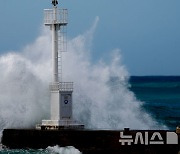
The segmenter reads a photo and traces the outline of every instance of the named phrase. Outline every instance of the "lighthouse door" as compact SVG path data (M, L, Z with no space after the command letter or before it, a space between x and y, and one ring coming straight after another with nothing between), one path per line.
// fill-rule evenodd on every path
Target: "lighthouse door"
M60 108L61 114L61 119L71 119L72 113L72 94L61 94L61 107L60 105L61 110Z

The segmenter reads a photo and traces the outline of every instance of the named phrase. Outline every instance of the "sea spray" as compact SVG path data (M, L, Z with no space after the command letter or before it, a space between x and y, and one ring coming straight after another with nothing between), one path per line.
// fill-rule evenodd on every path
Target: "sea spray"
M37 150L31 149L26 150L24 149L16 149L12 150L4 148L1 148L1 144L0 146L0 153L5 154L13 154L17 153L24 154L82 154L79 150L71 146L65 147L54 146L52 147L50 146L45 149L41 149Z
M56 146L52 147L47 147L47 151L51 153L51 154L55 154L53 153L58 154L82 154L79 150L71 146L63 147Z
M13 53L8 54L0 58L0 70L1 74L0 85L1 85L0 92L0 122L0 126L1 130L5 128L33 128L35 123L39 121L43 118L44 114L47 110L48 104L48 86L45 86L42 80L36 77L36 75L31 71L31 63L21 55Z
M159 126L148 114L144 112L141 106L143 103L138 101L132 92L128 90L128 73L124 65L121 64L121 57L120 50L116 49L110 52L112 59L109 64L102 60L96 63L92 63L90 59L93 34L99 20L97 17L92 27L85 33L70 40L68 44L68 52L63 53L63 81L74 81L73 108L73 114L75 119L84 123L87 128L100 129L120 129L127 127L138 129L162 128L164 126ZM7 128L34 128L36 123L41 123L41 119L50 119L50 111L49 107L50 97L48 86L51 79L51 40L50 31L44 28L43 29L41 35L31 44L26 46L22 51L16 52L10 52L5 55L1 55L0 60L0 72L1 76L0 81L0 130ZM111 79L115 76L117 79L118 83L112 90Z
M64 79L70 81L74 81L75 85L74 96L74 114L75 118L83 122L88 128L99 129L122 129L125 127L136 129L150 129L161 128L164 126L159 126L148 114L143 111L142 106L143 103L137 100L133 93L128 89L128 81L129 75L126 68L122 63L122 59L120 50L116 49L110 52L111 62L108 64L102 60L101 60L95 64L92 64L89 57L90 53L90 49L92 41L92 37L97 25L99 18L96 18L94 23L90 30L86 33L75 38L69 41L68 47L70 52L64 54L63 59L63 63L65 67L63 67L64 73L63 71ZM112 78L116 78L116 81L110 82ZM113 86L114 82L118 82L117 86Z

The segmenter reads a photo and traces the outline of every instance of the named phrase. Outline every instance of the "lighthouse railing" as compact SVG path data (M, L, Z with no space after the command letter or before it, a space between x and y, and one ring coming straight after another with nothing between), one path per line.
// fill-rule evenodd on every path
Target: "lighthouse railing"
M52 9L44 9L44 24L47 25L58 24L63 25L67 25L68 21L68 10L66 9L56 9L56 11L55 11Z
M73 82L57 82L53 83L50 83L49 87L51 91L73 91Z

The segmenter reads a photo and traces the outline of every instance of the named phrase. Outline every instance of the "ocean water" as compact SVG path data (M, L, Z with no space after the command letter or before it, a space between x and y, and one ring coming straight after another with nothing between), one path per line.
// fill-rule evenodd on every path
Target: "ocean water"
M143 107L154 119L160 123L165 124L170 129L175 130L178 125L180 125L180 76L146 76L142 77L132 76L129 81L131 85L129 89L134 92L136 96L140 101L144 102Z
M145 77L132 76L129 80L129 90L133 92L138 100L142 102L143 102L142 107L145 111L151 115L158 123L168 126L168 128L173 130L179 125L180 115L180 76L143 76ZM54 147L48 147L47 149L31 150L24 150L20 149L14 150L2 149L1 147L0 153L5 154L80 154L81 152L73 147L60 147L56 146Z

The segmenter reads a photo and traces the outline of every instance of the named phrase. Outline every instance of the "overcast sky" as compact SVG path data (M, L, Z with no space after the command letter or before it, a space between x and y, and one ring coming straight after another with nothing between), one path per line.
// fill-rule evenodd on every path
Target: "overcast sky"
M63 0L59 1L60 5L69 10L68 38L72 38L86 31L93 23L93 22L97 15L100 19L94 37L92 49L92 61L94 62L103 57L107 62L109 53L109 52L116 48L120 49L123 57L123 61L131 75L180 75L180 0ZM2 54L12 50L20 51L24 46L34 41L39 34L43 23L43 8L51 8L51 0L0 0L0 54Z

